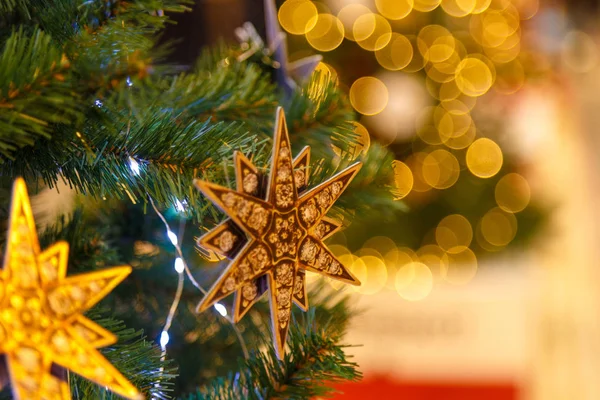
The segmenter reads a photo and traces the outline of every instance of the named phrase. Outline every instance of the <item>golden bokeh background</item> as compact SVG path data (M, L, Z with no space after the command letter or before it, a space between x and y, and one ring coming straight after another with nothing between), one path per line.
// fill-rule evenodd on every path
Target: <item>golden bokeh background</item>
M405 204L414 215L412 223L429 227L405 242L393 235L365 239L363 244L339 234L334 237L334 250L366 284L356 290L366 296L392 289L408 301L424 300L437 284L464 285L472 281L477 274L481 254L495 254L507 248L522 235L528 235L535 198L526 174L519 169L502 130L492 125L493 103L500 96L514 96L525 87L537 51L524 44L524 29L539 10L538 0L378 0L366 1L334 0L328 1L284 0L279 8L278 21L295 43L305 43L325 56L316 70L336 81L348 92L350 102L360 119L354 126L358 145L350 150L352 159L367 157L371 146L386 145L394 154L392 191L394 199ZM566 40L585 53L594 54L589 37L581 31L573 31ZM563 61L572 66L582 57L565 47ZM592 54L583 58L593 65L597 61ZM337 158L343 158L343 150L334 148ZM308 53L303 49L297 53L299 57ZM339 289L339 285L331 280L332 287Z

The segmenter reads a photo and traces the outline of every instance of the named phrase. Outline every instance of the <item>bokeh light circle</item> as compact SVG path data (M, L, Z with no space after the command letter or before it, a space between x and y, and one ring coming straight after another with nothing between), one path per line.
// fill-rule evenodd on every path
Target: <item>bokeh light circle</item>
M561 57L563 62L568 68L577 73L583 73L588 72L598 65L599 57L598 46L590 35L582 31L574 30L567 33L561 44Z
M473 230L471 224L464 216L457 214L453 214L442 219L436 228L435 233L436 241L441 248L446 252L450 252L454 249L461 247L469 247L473 238Z
M440 136L436 126L432 122L435 118L436 107L430 106L422 109L416 117L417 134L422 141L430 145L438 145L442 144L442 140Z
M349 4L342 8L339 12L337 16L342 23L344 27L344 34L347 39L352 41L356 40L354 36L353 29L355 23L358 18L363 15L371 14L371 10L367 7L361 4Z
M420 30L417 36L417 40L418 50L426 61L433 62L435 63L444 61L449 58L452 53L455 49L455 40L451 33L446 28L439 25L432 24L424 27Z
M474 141L467 150L466 159L467 166L473 175L483 178L489 178L497 174L502 167L503 159L503 155L499 146L493 141L487 138L481 138Z
M529 184L525 178L516 173L510 173L501 178L496 185L495 190L495 197L497 205L503 210L512 213L516 213L521 211L526 208L529 203L531 195Z
M420 126L417 130L417 134L423 142L432 145L439 145L443 143L442 138L441 138L437 129L435 126L427 123Z
M465 134L473 123L467 106L457 100L452 103L447 103L437 107L434 113L434 121L440 137L441 141L445 142L452 138L459 137Z
M391 20L399 20L404 18L412 11L414 4L414 0L375 0L376 7L380 14L387 18Z
M492 245L500 247L508 245L514 238L517 232L517 219L512 213L508 213L499 208L494 208L486 213L482 218L480 222L480 227L483 238Z
M369 51L373 51L381 49L387 45L390 41L392 36L392 30L390 24L385 18L378 14L371 13L362 15L357 18L353 26L353 35L358 45L364 49Z
M395 279L397 270L406 264L410 263L417 260L416 253L410 249L405 247L401 247L397 248L396 247L385 253L385 254L383 259L388 271L388 279L386 285L387 288L391 289L395 289Z
M419 262L411 262L400 267L397 272L395 279L395 286L398 294L404 299L410 301L418 301L423 299L429 295L433 287L433 275L431 271L426 265Z
M475 8L476 4L476 0L441 0L441 6L446 13L454 17L460 18L465 16L471 13Z
M292 34L297 35L305 34L314 28L317 23L317 19L318 11L316 6L309 0L287 0L280 6L278 13L278 18L281 25L286 31Z
M403 265L414 261L418 261L418 257L415 251L407 247L397 247L385 253L384 257L384 261L388 267L395 264L399 267L403 266Z
M413 186L412 190L420 193L429 191L433 188L426 182L423 176L423 162L428 153L422 152L415 152L408 157L405 161L406 165L411 169L413 180Z
M450 283L460 285L470 282L476 274L477 270L477 258L473 251L467 247L463 246L458 246L451 249L452 251L445 253L442 259L442 275L445 280Z
M310 45L317 50L324 52L331 51L338 47L342 42L344 38L344 27L341 21L336 17L330 14L318 14L314 27L306 33L306 38Z
M461 91L463 93L469 96L476 97L483 95L490 89L493 83L493 75L488 65L479 59L474 57L466 57L457 66L455 74L455 81L457 86Z
M524 68L519 60L513 60L496 66L497 76L494 88L497 92L507 95L513 94L522 88L525 83L525 72Z
M410 168L404 163L395 159L392 164L394 172L394 186L393 193L396 200L401 199L405 197L409 194L413 187L414 182L413 175Z
M454 80L451 80L446 82L441 83L439 90L439 99L442 101L448 101L456 99L461 93L460 89L459 89Z
M414 3L413 8L418 11L423 12L428 12L432 11L440 5L441 1L442 0L414 0Z
M387 236L374 236L365 241L362 247L372 249L376 251L381 255L387 254L390 251L396 248L395 242Z
M475 0L475 5L472 11L471 10L471 14L479 14L487 10L491 4L491 0Z
M366 280L361 280L361 287L360 292L364 294L374 294L380 291L385 285L387 281L387 270L385 265L381 258L371 255L364 255L359 258L366 267L367 271Z
M458 52L454 51L450 55L446 60L440 62L434 63L428 63L425 67L428 77L437 82L441 84L447 82L451 81L455 79L455 74L461 60Z
M338 258L341 263L352 272L353 275L361 282L366 282L368 278L368 271L367 267L362 259L352 254L350 254ZM352 286L352 289L357 292L362 293L362 286ZM337 281L335 284L336 286L339 281L343 286L343 282L336 280L331 281Z
M413 35L406 35L406 38L410 41L413 51L412 58L408 65L402 69L404 72L413 73L417 72L424 68L426 61L418 50L418 45L417 36Z
M405 68L411 61L413 57L413 49L410 40L403 35L395 32L391 34L391 38L388 44L382 48L375 51L375 55L378 62L381 66L389 70L394 71Z
M465 133L459 136L445 137L443 141L444 145L452 149L458 150L466 148L472 144L475 139L476 135L476 128L474 123L471 124Z
M350 101L357 112L366 115L374 115L380 113L386 106L388 102L388 91L386 85L380 80L374 77L367 76L357 79L352 85L350 89Z
M423 178L431 187L438 189L446 189L452 186L458 180L460 169L458 161L454 155L448 151L443 149L437 149L428 154L423 161Z
M431 244L425 244L416 251L418 257L418 261L428 266L433 274L439 274L441 267L441 260L445 252L442 248L437 245ZM435 231L432 229L431 233L434 238L435 235Z
M396 200L402 199L408 195L412 189L414 182L413 175L409 167L401 161L395 160L392 165L394 169L394 186L393 193Z

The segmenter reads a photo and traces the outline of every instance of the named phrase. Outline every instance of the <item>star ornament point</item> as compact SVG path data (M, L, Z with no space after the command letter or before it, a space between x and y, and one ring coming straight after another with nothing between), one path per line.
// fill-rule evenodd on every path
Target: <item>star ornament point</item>
M25 183L20 177L14 183L6 251L0 279L0 353L5 356L14 399L55 399L66 400L72 399L65 371L70 370L126 398L133 399L143 398L134 386L114 367L96 349L115 343L117 339L114 335L85 317L83 313L103 298L131 272L131 267L125 266L67 277L68 242L60 241L41 251Z
M233 260L197 307L197 311L202 312L230 294L235 293L233 320L238 322L265 292L269 291L275 348L279 357L283 356L286 337L291 319L292 302L306 312L308 305L305 277L306 271L313 272L354 285L360 285L359 281L322 242L338 230L341 224L325 215L361 168L361 163L354 164L308 191L310 147L306 147L293 159L283 108L279 107L277 111L271 165L269 176L263 176L250 160L237 151L234 155L236 174L236 190L231 189L202 180L194 180L195 186L227 215L227 219L200 238L198 245Z

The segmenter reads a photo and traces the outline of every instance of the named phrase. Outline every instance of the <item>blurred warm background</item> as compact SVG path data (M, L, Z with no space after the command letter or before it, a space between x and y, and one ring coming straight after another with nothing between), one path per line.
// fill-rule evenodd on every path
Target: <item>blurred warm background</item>
M365 284L355 289L356 307L367 311L355 318L346 340L364 346L350 349L366 376L363 382L346 386L340 398L364 398L418 400L440 399L547 400L600 399L600 312L598 260L600 215L595 203L600 191L598 121L600 73L597 23L599 16L597 2L517 0L278 0L277 20L286 35L290 62L315 54L324 56L317 70L338 80L360 117L356 128L365 152L374 141L389 147L395 154L396 196L405 206L401 212L379 209L379 215L353 225L333 239L332 248ZM176 17L180 23L170 28L172 36L187 38L178 44L177 61L187 63L197 55L203 44L214 43L220 36L234 41L233 31L249 20L265 38L265 13L262 0L200 0L193 12Z

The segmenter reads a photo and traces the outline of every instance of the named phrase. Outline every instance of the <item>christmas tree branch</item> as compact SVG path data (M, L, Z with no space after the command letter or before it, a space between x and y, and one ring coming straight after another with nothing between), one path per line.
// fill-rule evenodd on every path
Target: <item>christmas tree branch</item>
M116 1L88 0L2 0L0 4L0 21L5 20L8 25L38 26L43 30L52 35L54 39L62 43L76 35L82 30L92 32L112 21L116 22L120 25L134 25L142 28L147 33L154 33L163 28L168 19L165 13L182 12L189 10L188 6L193 2L189 0L140 0L134 1L120 0Z
M23 30L17 30L7 39L0 55L0 154L7 158L13 158L16 150L27 145L33 145L38 137L50 138L52 131L51 123L69 123L82 117L76 101L78 97L67 82L70 76L70 63L59 49L53 46L51 37L36 29L32 35L26 35Z
M169 399L173 384L173 380L176 376L176 370L172 361L163 359L161 349L154 343L147 341L142 331L128 328L122 322L106 316L107 310L97 306L93 311L86 313L87 317L116 335L118 339L118 343L100 349L101 353L149 399ZM71 378L71 390L74 395L74 399L91 399L116 400L122 398L105 389L72 373Z
M242 121L252 127L258 128L263 120L272 120L277 103L273 85L270 81L268 75L257 66L253 64L224 63L207 70L198 70L193 73L183 74L177 76L164 78L154 85L155 92L147 92L151 96L160 96L161 103L168 104L170 109L197 120L226 121Z
M330 386L338 382L359 380L361 375L357 368L357 364L350 361L344 352L346 346L339 344L341 337L340 324L332 324L319 325L312 310L303 318L301 323L291 324L288 343L289 349L282 362L277 359L274 349L271 345L265 353L257 352L248 360L241 363L240 371L233 378L216 380L206 388L189 397L188 400L218 399L308 399L317 396L326 396L336 391Z
M32 180L40 178L52 188L60 178L82 193L99 198L107 197L128 198L134 202L146 202L149 195L162 207L172 205L178 200L187 202L192 212L199 217L206 211L206 203L192 185L193 178L200 176L210 179L222 180L223 172L221 161L229 159L232 149L242 149L250 152L261 144L241 124L229 123L191 122L183 127L174 123L177 117L169 114L158 115L140 120L107 113L98 120L106 120L107 124L89 125L79 134L66 129L61 137L47 142L44 147L38 146L22 149L17 159L6 164L5 169L11 176L23 176Z
M0 11L2 14L6 14L18 11L22 12L27 13L27 0L2 0L0 3Z

